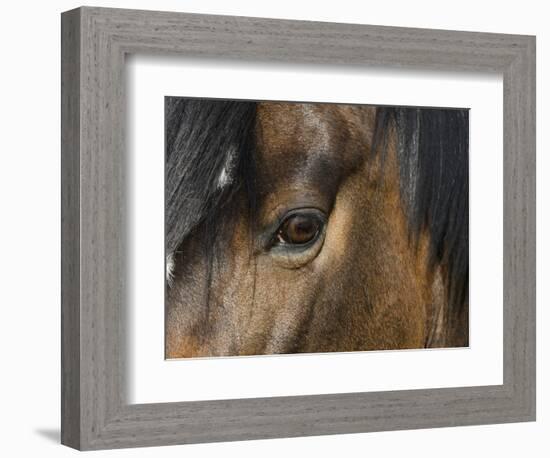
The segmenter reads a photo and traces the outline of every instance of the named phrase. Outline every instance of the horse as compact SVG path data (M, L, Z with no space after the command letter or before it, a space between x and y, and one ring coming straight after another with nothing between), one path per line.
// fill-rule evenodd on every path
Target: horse
M250 101L165 97L165 238L166 260L165 355L167 359L202 357L460 347L469 345L468 263L468 173L469 109L401 107L321 103Z

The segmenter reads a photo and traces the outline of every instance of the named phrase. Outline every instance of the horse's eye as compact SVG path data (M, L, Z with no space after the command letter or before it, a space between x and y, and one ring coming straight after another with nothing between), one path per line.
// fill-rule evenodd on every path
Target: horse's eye
M315 239L320 232L322 223L316 216L305 214L293 214L284 220L277 233L277 243L296 245L304 245Z

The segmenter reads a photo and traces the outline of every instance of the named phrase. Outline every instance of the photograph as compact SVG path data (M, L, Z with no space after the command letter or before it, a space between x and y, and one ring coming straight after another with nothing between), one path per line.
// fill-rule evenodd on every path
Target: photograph
M469 109L304 102L232 100L165 96L165 359L172 359L469 347Z

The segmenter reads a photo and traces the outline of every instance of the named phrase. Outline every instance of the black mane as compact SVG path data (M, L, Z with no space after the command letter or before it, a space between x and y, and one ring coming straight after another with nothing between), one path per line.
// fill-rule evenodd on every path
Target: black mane
M430 263L432 267L437 264L444 265L449 294L449 306L458 314L467 300L469 280L469 115L468 109L396 108L385 107L377 109L375 143L386 143L385 137L395 127L397 134L397 151L400 167L401 196L407 212L411 236L416 239L424 229L428 229L430 236Z
M411 236L414 240L426 228L430 235L430 262L432 266L439 264L444 265L449 289L449 305L457 314L467 301L469 260L468 155L469 130L468 125L468 109L448 109L399 108L379 107L377 111L374 152L382 150L379 146L387 143L387 133L396 128L401 180L401 196L407 212ZM253 182L253 127L256 111L256 102L228 101L167 97L165 105L166 119L166 253L171 256L195 228L206 221L211 230L223 217L222 212L230 212L231 195L242 186L251 186ZM220 178L224 173L228 181L221 187ZM253 198L253 192L248 192L249 198Z
M165 244L167 256L172 255L195 228L205 221L223 218L219 211L224 207L228 207L232 193L242 185L252 156L252 131L256 107L255 102L245 102L165 97L166 131L165 202ZM220 185L220 178L224 172L227 180L225 185ZM210 229L214 229L215 224L210 224Z

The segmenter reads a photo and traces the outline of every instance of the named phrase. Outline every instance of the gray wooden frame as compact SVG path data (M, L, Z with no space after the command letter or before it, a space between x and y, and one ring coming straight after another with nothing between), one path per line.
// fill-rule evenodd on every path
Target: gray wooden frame
M96 449L299 436L525 421L535 420L535 37L525 36L248 18L83 7L62 14L62 443L78 449ZM392 66L423 69L462 70L503 73L504 84L504 385L418 390L136 405L127 404L125 393L125 249L125 112L124 61L128 52L301 63Z

